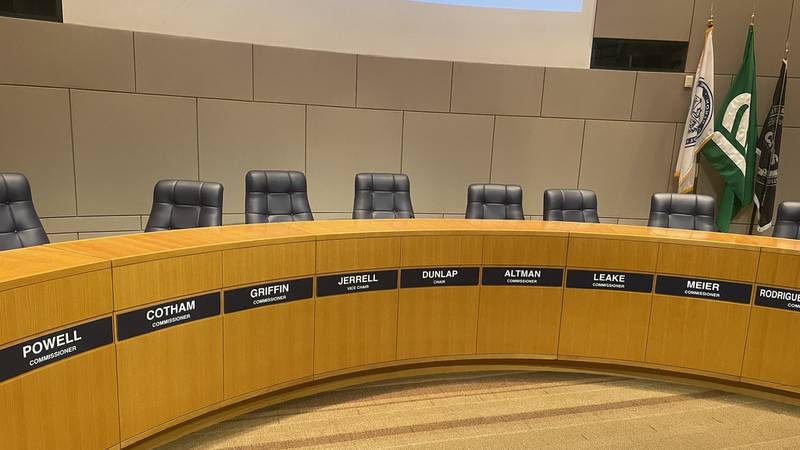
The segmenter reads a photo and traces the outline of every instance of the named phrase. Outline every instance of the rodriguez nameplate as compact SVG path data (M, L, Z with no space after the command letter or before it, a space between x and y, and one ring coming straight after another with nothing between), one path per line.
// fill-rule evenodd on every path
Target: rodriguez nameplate
M350 273L317 277L317 297L343 294L396 289L397 287L397 270L387 270L383 271L377 271Z
M401 288L432 287L461 286L472 286L478 284L479 276L479 268L475 267L439 267L435 268L415 269L403 269L401 272Z
M579 270L569 269L567 275L567 288L574 288L626 291L631 292L649 293L652 289L654 275L650 274L583 270Z
M745 304L749 304L752 286L748 284L709 279L692 278L662 275L658 275L656 283L656 293L660 294L694 298L700 298L712 300L718 300Z
M125 313L117 316L117 336L119 341L178 325L210 317L220 315L220 292L206 294L160 304Z
M225 313L230 313L264 306L311 298L313 294L313 277L255 285L236 289L226 290L224 296L224 309Z
M482 271L482 284L494 286L529 286L558 287L562 286L563 274L563 269L526 267L485 267Z
M791 290L762 286L757 286L756 290L755 305L760 306L795 311L800 311L800 291Z

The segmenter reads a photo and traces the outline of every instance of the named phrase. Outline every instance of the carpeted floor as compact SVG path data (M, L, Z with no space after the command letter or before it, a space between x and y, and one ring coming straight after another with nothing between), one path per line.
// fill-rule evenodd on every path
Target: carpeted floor
M800 408L716 391L657 382L585 374L493 372L480 374L444 375L400 380L353 387L290 402L242 416L190 435L165 447L170 449L412 448L419 449L609 448L800 448Z

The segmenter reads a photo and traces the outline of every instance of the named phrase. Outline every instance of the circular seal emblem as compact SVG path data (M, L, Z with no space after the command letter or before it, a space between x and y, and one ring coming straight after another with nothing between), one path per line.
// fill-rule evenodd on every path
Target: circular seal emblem
M686 147L695 146L701 134L706 128L711 120L713 109L713 95L710 88L703 78L700 78L696 89L695 89L689 116L688 117L688 131L685 144Z

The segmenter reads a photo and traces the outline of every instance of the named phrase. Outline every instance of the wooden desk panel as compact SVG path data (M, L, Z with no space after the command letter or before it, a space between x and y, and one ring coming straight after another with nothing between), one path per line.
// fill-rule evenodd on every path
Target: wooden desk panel
M454 286L450 287L412 288L400 289L397 337L397 359L421 358L437 356L474 354L476 350L479 294L479 286Z
M683 368L687 368L736 376L740 374L750 312L750 306L729 302L699 299L655 294L653 299L647 348L646 362Z
M483 241L483 265L528 265L561 267L565 265L568 241L566 237L534 236L484 236Z
M557 354L561 315L563 288L558 287L533 287L487 286L480 286L480 299L477 338L477 354L522 354L553 355Z
M65 325L102 315L110 314L113 307L110 269L104 269L42 282L13 289L0 293L0 345Z
M397 325L398 291L394 290L338 295L317 298L315 308L314 375L395 360L397 344Z
M189 295L205 291L220 289L222 284L222 260L220 252L211 252L151 261L117 267L113 267L115 310L121 310L161 300Z
M384 238L379 237L375 238L360 238L317 241L317 274L355 271L398 267L400 259L400 239L389 237Z
M228 287L267 281L312 275L315 270L316 247L314 242L280 244L228 250L222 251L223 286Z
M757 306L753 306L752 309L742 371L742 378L758 380L782 385L795 387L800 386L800 340L798 334L800 327L800 312L782 310Z
M482 258L482 236L416 236L401 238L401 267L410 267L458 265L480 265Z
M761 284L791 288L800 288L800 255L794 254L772 253L773 252L762 251L760 255L760 259L758 267L757 282Z
M658 273L668 274L685 275L693 277L705 277L717 279L750 282L755 280L759 257L758 250L726 248L717 248L705 246L701 247L688 244L661 244L657 269Z
M246 310L224 315L224 395L226 399L261 389L313 375L314 315L314 299L307 299Z
M607 270L627 270L645 272L654 272L656 267L659 244L655 242L614 239L608 240L600 238L580 238L570 237L567 258L567 266L574 268L595 268Z
M120 440L117 398L117 378L114 346L108 345L41 368L0 384L0 425L4 449L110 448Z
M221 401L223 397L223 335L222 318L218 316L164 329L118 342L117 347L119 378L119 395L121 438L125 440L169 420Z

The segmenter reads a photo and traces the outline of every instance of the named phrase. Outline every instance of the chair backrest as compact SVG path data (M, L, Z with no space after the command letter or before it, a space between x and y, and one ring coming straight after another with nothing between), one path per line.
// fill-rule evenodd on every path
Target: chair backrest
M714 217L715 205L714 197L704 195L665 193L657 193L652 195L648 226L667 228L673 228L706 231L715 231Z
M245 219L246 223L286 222L295 221L314 221L308 198L306 177L302 172L296 171L272 170L253 170L246 173L246 180Z
M408 176L404 174L378 173L360 173L355 176L355 192L352 219L377 219L414 218L410 194L410 182Z
M34 207L29 182L24 175L17 173L0 173L0 250L5 250L47 244L49 240Z
M572 189L549 189L544 192L544 199L543 212L545 221L587 222L594 223L599 223L599 219L597 209L597 196L592 190Z
M201 181L169 180L162 180L157 182L154 189L153 204L145 232L216 226L222 225L223 186L218 183Z
M776 220L773 231L773 237L796 239L800 239L800 202L781 202L778 207Z
M468 187L467 202L467 207L465 217L468 219L493 219L516 220L524 220L522 201L522 188L517 185L491 184L472 184Z

